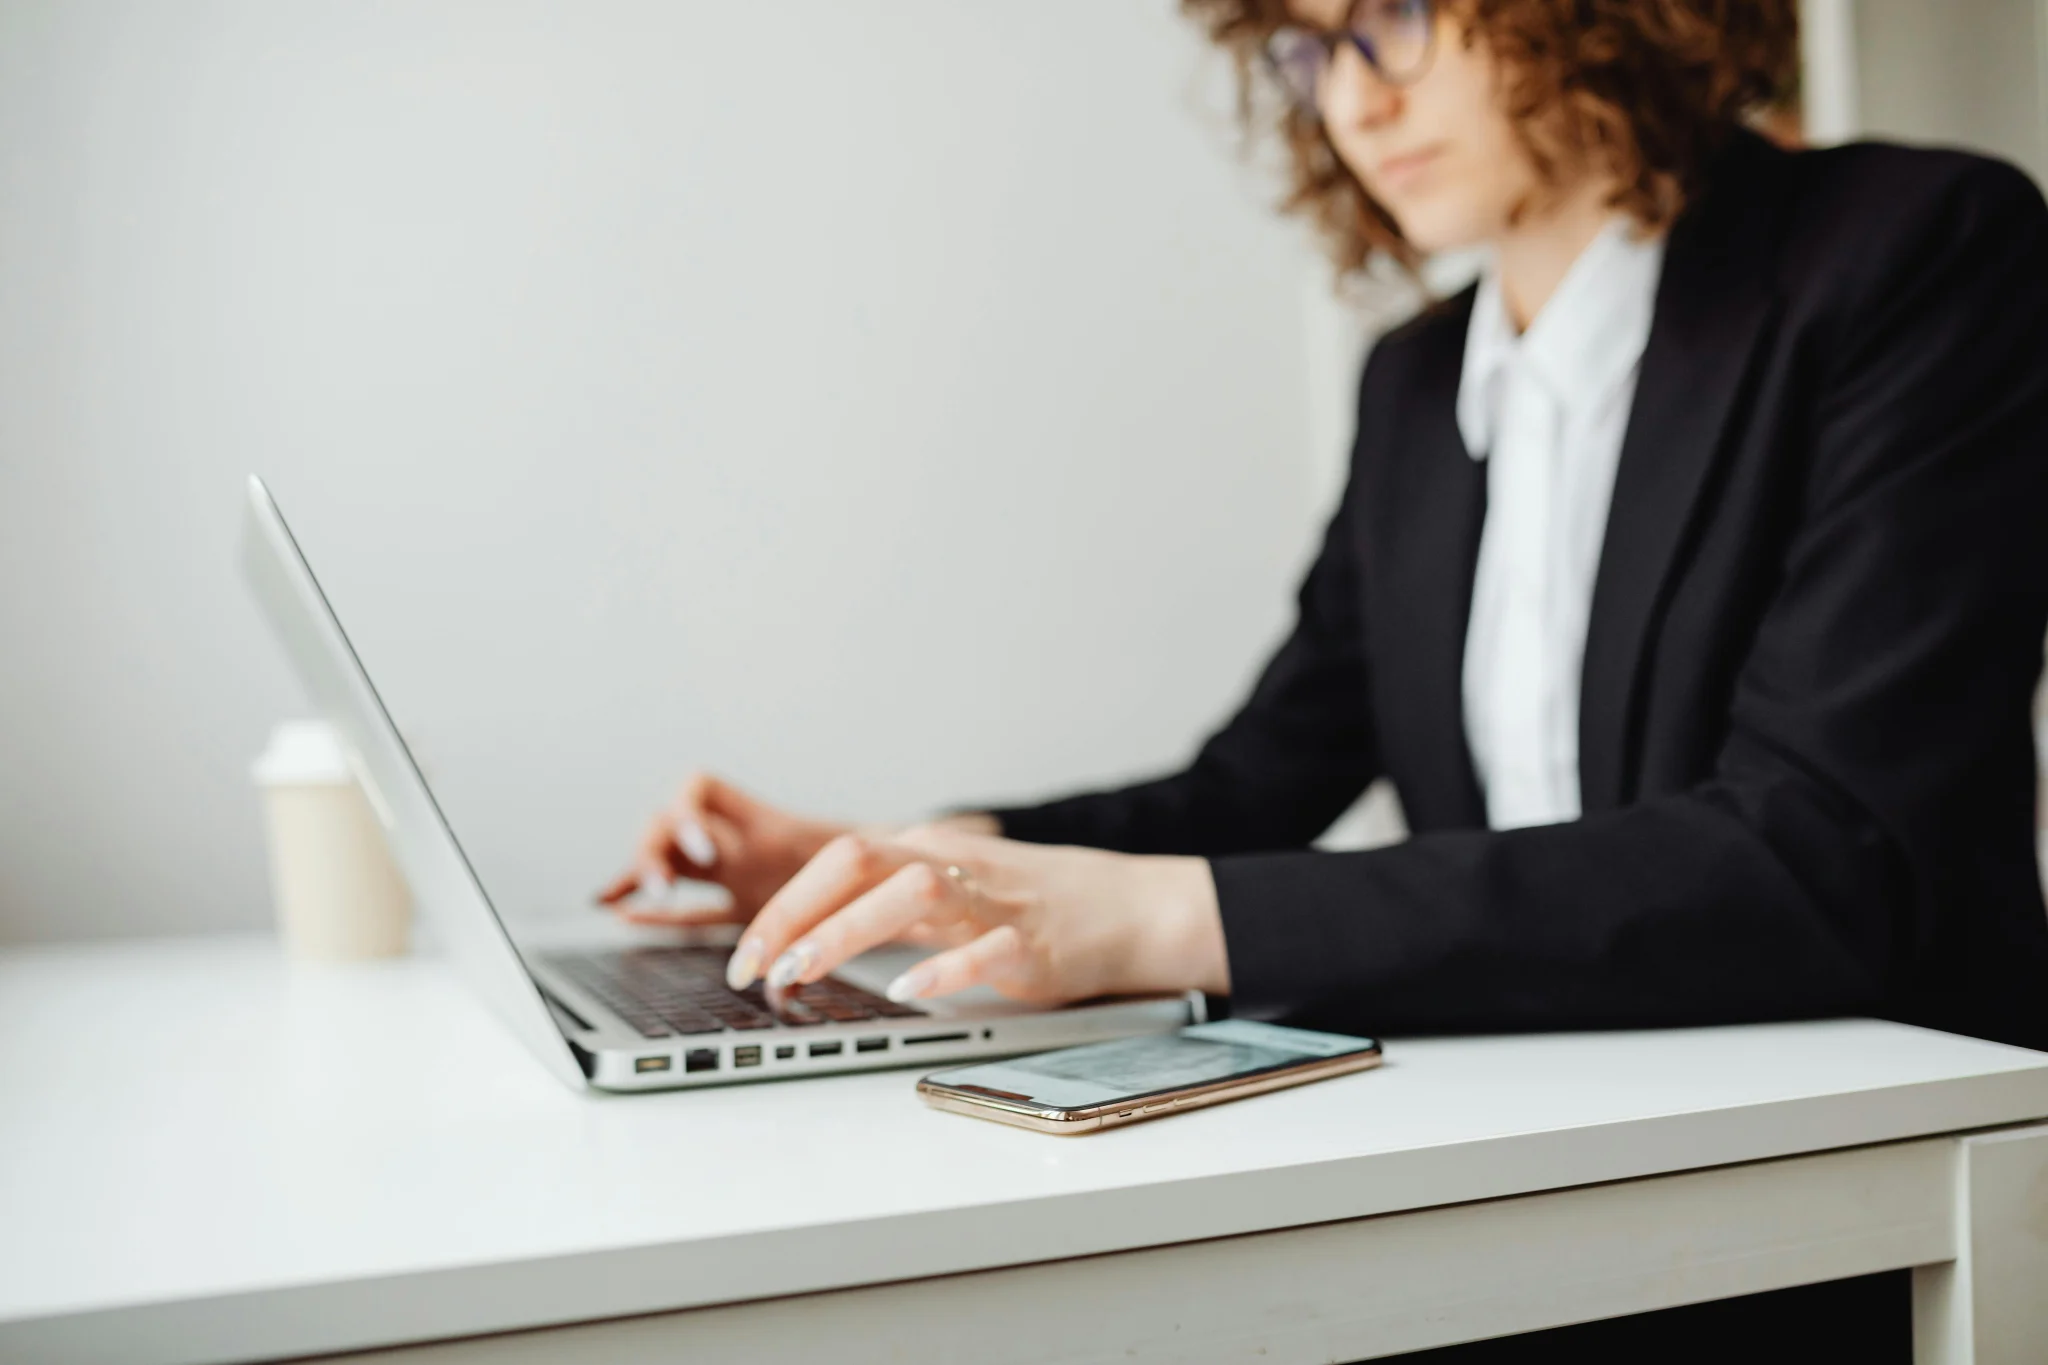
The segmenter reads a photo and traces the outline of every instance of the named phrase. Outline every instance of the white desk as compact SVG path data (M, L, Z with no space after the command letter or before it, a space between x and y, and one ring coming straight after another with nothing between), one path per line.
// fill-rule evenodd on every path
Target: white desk
M1342 1360L1912 1265L1923 1362L2001 1365L2048 1360L2048 1126L2016 1127L2048 1116L2048 1056L1866 1020L1662 1033L1390 1042L1384 1070L1097 1136L1062 1140L925 1110L904 1072L627 1098L572 1094L542 1072L430 960L330 969L286 968L267 939L28 950L0 955L0 1360L164 1363L300 1356L418 1343L378 1361L751 1359L901 1360Z

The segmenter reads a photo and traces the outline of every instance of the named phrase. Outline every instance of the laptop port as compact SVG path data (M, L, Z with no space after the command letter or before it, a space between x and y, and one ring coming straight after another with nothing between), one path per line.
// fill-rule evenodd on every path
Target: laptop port
M855 1044L855 1050L859 1053L868 1053L888 1050L890 1040L886 1037L872 1037L858 1040Z
M755 1045L735 1047L733 1054L733 1063L736 1068L753 1067L760 1065L762 1058L762 1047Z
M808 1047L808 1053L811 1057L832 1056L840 1055L843 1049L843 1044L839 1041L811 1043Z
M715 1070L719 1068L719 1054L716 1048L700 1048L689 1050L685 1056L685 1072L695 1072Z
M673 1059L666 1055L649 1055L636 1058L634 1062L635 1073L665 1072L672 1069Z
M793 1059L797 1054L797 1048L793 1045L778 1045L775 1049L775 1057L779 1060L786 1060Z
M901 1041L907 1046L924 1044L945 1043L967 1041L971 1039L971 1033L966 1031L959 1031L937 1034L906 1037Z

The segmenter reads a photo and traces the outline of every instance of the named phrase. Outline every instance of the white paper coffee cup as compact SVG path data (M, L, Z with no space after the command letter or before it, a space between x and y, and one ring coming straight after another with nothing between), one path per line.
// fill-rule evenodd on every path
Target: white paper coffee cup
M351 960L402 955L407 949L412 900L372 809L353 776L340 738L324 721L291 721L277 725L251 774L262 793L268 834L272 888L280 935L290 956L315 960Z

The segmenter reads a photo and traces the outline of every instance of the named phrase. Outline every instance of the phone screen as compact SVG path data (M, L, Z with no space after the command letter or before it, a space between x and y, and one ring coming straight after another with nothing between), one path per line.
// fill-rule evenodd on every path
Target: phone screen
M1373 1040L1236 1020L1195 1025L1170 1034L1124 1039L941 1072L929 1078L936 1083L971 1086L1054 1108L1081 1108L1286 1068L1308 1060L1378 1049Z

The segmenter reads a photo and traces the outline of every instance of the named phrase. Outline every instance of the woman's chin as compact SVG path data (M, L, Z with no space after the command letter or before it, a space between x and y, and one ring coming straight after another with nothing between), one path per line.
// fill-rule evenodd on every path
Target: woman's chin
M1467 250L1489 241L1494 234L1471 220L1471 216L1453 211L1432 210L1433 206L1418 206L1405 211L1395 210L1390 206L1389 210L1400 230L1403 238L1419 254L1425 257Z
M1421 256L1439 256L1445 252L1463 252L1487 242L1487 234L1482 231L1460 231L1460 227L1422 217L1407 219L1397 216L1394 221L1401 226L1401 237Z

